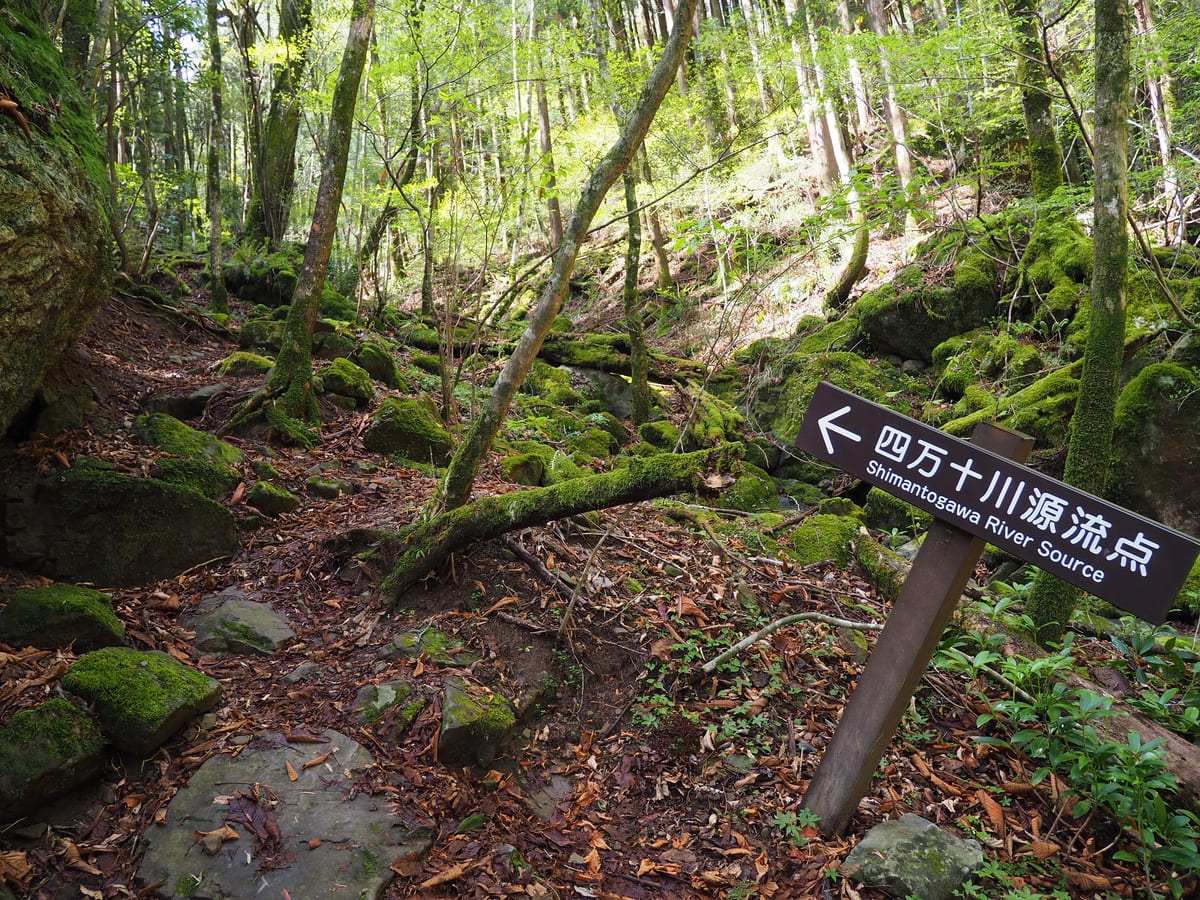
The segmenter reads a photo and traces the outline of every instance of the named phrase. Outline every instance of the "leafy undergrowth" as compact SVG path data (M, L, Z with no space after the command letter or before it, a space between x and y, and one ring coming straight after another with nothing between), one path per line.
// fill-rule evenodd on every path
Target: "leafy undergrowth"
M1148 859L1099 799L1082 799L1066 776L1085 765L1084 750L1072 744L1066 770L1051 772L1036 746L1039 727L1015 693L980 668L1001 669L1012 656L964 626L925 679L845 837L825 841L799 803L868 654L873 633L808 621L781 629L705 675L700 667L743 636L784 615L807 612L881 624L889 608L859 574L819 565L796 569L771 556L747 521L708 529L659 505L639 505L512 536L523 548L578 589L548 585L497 543L483 546L404 598L393 614L375 591L374 575L328 541L350 529L406 522L432 489L431 477L363 452L360 441L367 415L328 409L315 450L277 449L272 461L288 485L301 486L315 470L353 483L355 491L330 501L310 495L298 510L244 535L236 556L145 588L110 592L133 646L169 651L223 682L224 698L212 728L188 730L147 761L115 757L100 782L47 812L48 827L17 828L0 835L1 857L28 896L141 896L135 877L141 834L163 819L171 796L205 760L267 729L334 727L367 745L379 763L359 785L407 822L432 824L438 837L428 857L398 861L387 897L875 897L839 874L839 863L868 827L911 811L984 843L988 864L967 894L975 898L1154 896L1169 891L1170 859ZM147 448L130 441L127 427L148 392L212 382L211 369L233 346L131 301L115 299L98 318L73 360L98 397L96 422L51 441L27 441L16 452L50 471L84 455L102 456L131 471L148 470ZM560 684L555 702L533 710L519 741L491 772L446 768L434 759L442 680L454 673L502 688L548 671ZM228 585L258 594L288 617L298 636L271 658L198 656L178 622L181 611ZM72 653L0 648L0 721L52 695ZM361 685L399 677L432 701L402 740L356 722L352 702ZM422 660L383 662L377 653L395 634L428 623L438 626L484 657L465 672ZM1146 670L1147 647L1094 642L1071 650L1131 674ZM323 667L320 680L289 686L281 677L308 660ZM24 573L0 570L6 590L33 580ZM494 465L484 473L481 491L501 490ZM1173 886L1195 893L1195 877L1184 875ZM1023 670L1012 662L1001 674L1015 680Z

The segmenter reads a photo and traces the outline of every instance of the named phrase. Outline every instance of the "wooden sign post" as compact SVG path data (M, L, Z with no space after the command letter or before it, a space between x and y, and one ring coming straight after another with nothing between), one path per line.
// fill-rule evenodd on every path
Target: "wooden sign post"
M987 541L1151 621L1161 622L1200 551L1200 544L1186 536L1022 466L1034 442L1027 436L986 423L976 427L970 443L956 438L822 382L811 403L795 445L935 514L935 519L802 803L818 815L823 835L840 834L859 805Z

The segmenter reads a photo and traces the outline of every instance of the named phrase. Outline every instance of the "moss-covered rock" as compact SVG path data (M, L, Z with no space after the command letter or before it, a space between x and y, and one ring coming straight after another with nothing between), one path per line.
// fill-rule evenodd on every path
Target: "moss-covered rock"
M1191 370L1170 362L1149 365L1125 386L1118 399L1108 482L1108 496L1114 501L1173 528L1192 534L1200 533L1200 456L1196 453L1200 442L1200 376Z
M363 445L367 450L385 454L397 454L415 462L444 464L453 447L451 435L422 402L413 399L389 397L383 400L363 435Z
M265 247L243 245L236 250L233 256L222 269L228 290L246 302L273 307L285 307L291 303L297 283L304 250L299 245L286 245L271 253L265 253Z
M137 417L134 422L134 434L142 442L161 449L175 456L203 460L226 466L234 466L243 459L242 451L208 433L194 429L182 422L164 413L154 413Z
M806 519L781 542L781 548L801 566L819 562L831 562L839 568L848 568L855 559L854 543L860 539L861 523L855 518L830 514L819 514Z
M164 653L113 647L94 651L76 659L61 681L64 690L82 698L93 706L105 733L117 748L127 752L143 755L152 753L192 718L213 708L221 698L221 684Z
M741 510L749 512L763 510L778 509L779 497L776 484L764 470L750 463L743 463L742 469L733 485L727 488L713 501L706 503L715 507Z
M641 440L656 448L668 451L672 450L677 446L680 437L679 430L674 424L666 420L659 420L646 423L638 427L638 434Z
M501 460L501 475L504 480L514 483L535 486L541 485L548 461L553 454L553 448L546 447L547 453L528 451L508 456Z
M0 612L0 640L14 647L32 646L49 649L73 646L78 651L121 645L125 640L123 627L113 610L110 596L90 588L63 583L27 588L16 592Z
M414 366L432 375L441 375L442 371L442 362L440 357L432 354L420 352L414 352L410 360Z
M567 481L576 479L588 474L569 456L561 451L555 450L547 460L542 480L542 485L547 487Z
M102 301L109 296L113 274L111 244L103 198L107 197L106 157L89 108L79 93L77 81L41 25L29 13L33 5L5 3L0 10L0 83L18 105L27 127L19 125L16 115L3 118L0 130L0 333L0 430L2 436L69 345L79 338Z
M941 426L946 431L957 436L967 436L978 422L993 420L1034 437L1039 447L1057 447L1066 444L1067 428L1077 399L1079 364L1054 370L1025 388L991 400L977 410L947 422Z
M295 510L300 505L300 499L289 490L266 481L258 481L246 494L246 503L250 506L269 516L275 517Z
M32 709L16 713L0 730L0 823L8 823L28 814L50 800L67 792L90 779L99 772L107 743L93 719L64 698L54 698Z
M345 322L353 322L357 316L357 309L354 303L333 289L326 287L323 292L319 307L319 312L322 317Z
M426 705L426 701L419 697L414 697L411 686L403 681L395 680L376 685L372 684L364 685L356 696L354 705L359 722L367 726L374 726L382 720L389 721L391 737L395 739L404 735Z
M314 332L312 350L315 359L335 360L339 358L348 358L352 356L356 348L354 338L337 330L328 323L324 323L328 328Z
M202 460L183 458L162 458L156 464L158 478L165 482L192 490L213 501L223 494L233 490L240 481L238 470Z
M81 458L68 470L30 481L20 494L20 502L8 504L7 540L1 550L9 564L42 572L60 580L120 586L150 583L232 553L237 543L236 525L230 511L190 490L158 480L129 476L100 461Z
M456 667L468 667L480 659L479 655L471 651L440 629L432 627L424 627L414 631L406 632L398 636L381 651L380 656L384 659L414 659L423 658L438 665Z
M391 389L407 393L410 389L399 369L395 358L389 349L381 341L369 340L360 345L350 359L368 372L372 378Z
M278 320L259 318L254 318L246 321L239 331L238 342L240 347L247 349L264 349L276 354L282 346L283 323Z
M365 408L375 396L375 389L369 373L363 368L344 358L337 358L319 370L318 375L322 382L327 393L336 394L354 401L354 405L359 408Z
M205 598L180 619L183 626L195 632L195 645L202 653L233 653L245 655L270 655L295 639L295 633L285 618L273 610L269 604L250 599L237 588L229 588Z
M474 765L490 765L515 728L517 721L514 707L508 699L482 688L473 689L463 679L451 678L445 682L442 710L442 722L437 744L437 758L444 764L453 766Z
M932 363L941 371L936 384L941 395L953 399L961 398L970 386L981 380L988 380L1002 385L1011 381L1019 387L1044 368L1044 361L1034 345L1020 341L1007 328L996 331L990 328L981 328L964 335L955 336L940 344L933 351Z
M237 351L228 356L219 363L216 370L217 374L226 377L261 377L273 367L274 361L267 357L248 351Z
M863 508L863 521L870 528L886 533L897 532L910 537L927 530L932 521L932 516L901 499L876 487L872 487L868 492Z

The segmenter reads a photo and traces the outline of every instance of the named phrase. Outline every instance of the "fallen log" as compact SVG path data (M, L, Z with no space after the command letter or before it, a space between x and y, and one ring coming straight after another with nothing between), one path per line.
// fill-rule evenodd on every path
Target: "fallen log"
M711 493L729 484L722 476L735 468L744 449L741 443L725 443L708 450L684 454L661 454L630 459L628 467L608 473L573 479L553 486L486 497L402 529L380 541L380 549L396 558L389 576L382 585L394 605L405 592L432 571L439 569L455 552L518 529L540 525L561 518L683 492Z

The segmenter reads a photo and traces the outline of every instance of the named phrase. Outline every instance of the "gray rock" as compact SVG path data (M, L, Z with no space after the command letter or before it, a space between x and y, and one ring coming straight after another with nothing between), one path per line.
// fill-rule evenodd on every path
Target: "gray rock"
M16 820L56 797L87 781L99 772L107 744L94 720L65 699L52 699L32 709L16 713L0 730L0 824Z
M216 397L229 390L229 386L223 382L201 387L191 392L178 394L168 393L154 395L147 399L144 405L148 413L162 412L181 420L196 418L202 415L210 402Z
M402 658L413 659L424 657L431 662L444 666L467 667L478 661L481 657L466 649L441 630L431 627L425 627L399 635L382 649L379 656L387 661Z
M562 366L562 368L575 378L586 382L588 386L583 392L587 398L600 401L607 410L620 419L628 419L632 411L632 389L628 380L612 373L598 369L569 366Z
M355 698L355 707L359 721L365 725L374 725L391 712L392 734L397 739L405 733L427 703L423 698L412 696L412 688L404 681L391 681L378 685L370 684L362 686Z
M298 497L286 489L265 481L258 481L246 495L246 503L268 516L275 517L292 511L299 506L300 502Z
M491 764L516 727L516 716L512 704L507 699L484 688L471 689L462 678L450 678L445 681L442 711L442 724L438 739L437 758L443 764L455 766L472 765L486 766Z
M40 398L46 405L38 414L33 430L52 438L71 428L81 425L85 422L93 397L92 390L84 384L73 388L60 391L44 385L40 392Z
M236 524L229 510L191 490L154 479L128 476L99 461L79 458L70 469L37 479L10 478L0 491L5 505L0 556L8 564L41 572L59 580L118 586L140 585L167 578L205 562L231 555L237 546Z
M152 826L143 838L147 846L137 877L146 884L158 884L158 897L188 896L197 900L260 900L263 896L379 898L393 875L389 865L402 857L425 854L432 844L433 830L423 827L407 828L383 801L356 790L357 774L375 765L372 756L355 741L335 731L325 731L323 744L288 744L282 735L270 734L255 740L236 758L217 756L205 762L173 799L162 825ZM237 840L211 839L207 849L196 833L214 832L228 825L237 833ZM328 759L307 769L304 764L327 753ZM260 801L256 803L250 785L259 785ZM287 766L299 777L290 782ZM258 823L258 834L250 823Z
M75 661L60 682L64 690L82 698L92 706L106 735L119 750L140 755L149 755L193 718L213 708L220 700L222 689L217 681L161 652L112 647L91 652Z
M286 684L296 684L319 676L323 671L322 667L316 663L312 662L306 662L299 665L287 674L283 676L282 681Z
M14 647L32 646L51 649L73 645L77 652L124 644L124 629L114 612L108 595L89 588L60 583L18 590L0 613L0 639Z
M955 893L984 862L983 850L977 841L957 838L915 814L905 814L898 819L885 822L871 829L863 840L852 849L842 867L843 872L869 886L883 888L896 897L914 897L920 900L951 900Z
M193 610L181 617L181 624L196 631L195 645L198 650L208 653L229 653L269 655L295 638L295 632L283 617L273 611L269 605L249 599L239 590L232 588L203 599Z

